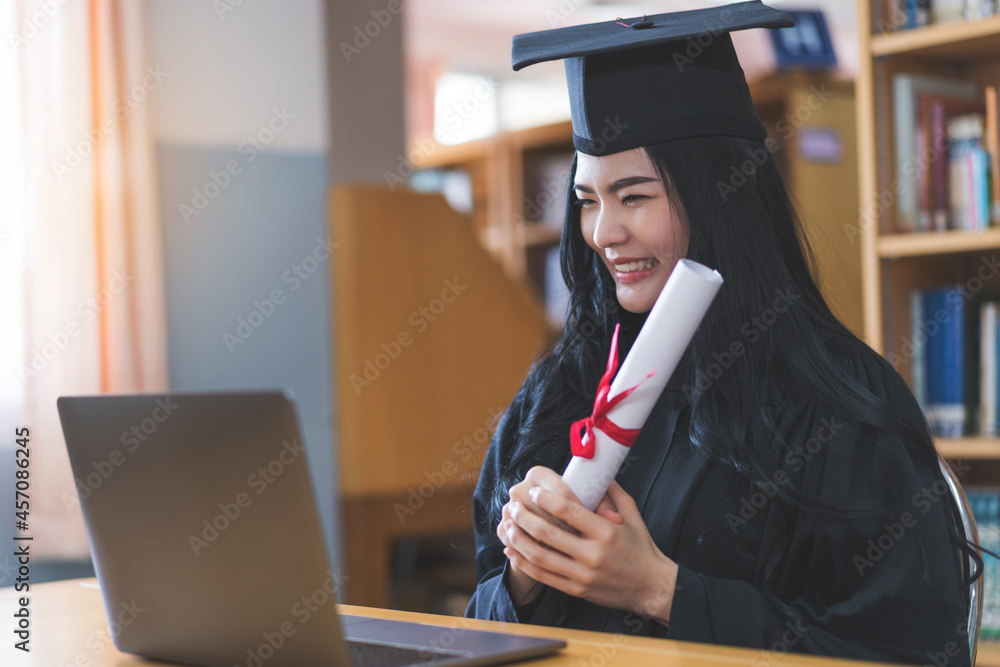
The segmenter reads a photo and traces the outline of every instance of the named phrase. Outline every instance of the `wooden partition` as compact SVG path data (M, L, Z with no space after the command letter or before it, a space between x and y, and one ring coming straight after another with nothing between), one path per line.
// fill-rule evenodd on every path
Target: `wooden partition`
M441 197L367 186L343 186L332 191L330 228L336 246L331 291L333 301L331 329L335 342L336 423L344 533L342 540L347 581L345 602L377 606L387 605L390 541L400 535L457 532L471 527L470 499L495 418L507 405L549 336L544 315L523 284L510 281L478 243L471 223L452 209Z

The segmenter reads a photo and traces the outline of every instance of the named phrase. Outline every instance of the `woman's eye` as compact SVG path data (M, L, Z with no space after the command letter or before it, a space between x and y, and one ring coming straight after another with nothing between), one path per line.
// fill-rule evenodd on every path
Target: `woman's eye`
M621 199L621 203L624 205L629 205L650 199L650 196L635 194L630 195L624 195Z
M596 203L594 200L586 199L577 199L574 204L579 208L584 209L590 207Z

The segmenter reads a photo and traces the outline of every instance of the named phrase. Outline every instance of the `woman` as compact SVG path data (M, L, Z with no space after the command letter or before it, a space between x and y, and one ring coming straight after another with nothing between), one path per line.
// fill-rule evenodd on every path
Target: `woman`
M499 424L474 497L479 586L467 612L475 617L874 660L967 665L965 548L921 411L896 370L848 331L831 312L812 278L804 236L766 144L727 30L788 25L785 15L755 2L723 8L619 22L516 37L515 66L566 57L576 153L561 246L562 269L572 297L564 335L532 370ZM570 457L569 425L589 414L616 324L621 324L620 355L624 357L677 260L685 256L720 271L726 282L596 513L584 509L559 477ZM692 24L700 35L713 19L724 26L694 59L690 54ZM752 171L740 188L730 183L732 168ZM599 130L602 118L613 118L619 134Z

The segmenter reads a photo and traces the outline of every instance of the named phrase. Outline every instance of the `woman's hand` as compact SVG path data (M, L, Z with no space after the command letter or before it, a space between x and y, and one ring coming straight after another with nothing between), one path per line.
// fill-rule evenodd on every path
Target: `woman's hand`
M548 468L536 467L530 470L522 482L512 487L497 532L511 565L508 584L516 602L523 604L533 600L540 583L604 606L640 613L664 624L668 624L678 567L656 547L633 500L617 483L613 482L596 513L582 506L559 475Z

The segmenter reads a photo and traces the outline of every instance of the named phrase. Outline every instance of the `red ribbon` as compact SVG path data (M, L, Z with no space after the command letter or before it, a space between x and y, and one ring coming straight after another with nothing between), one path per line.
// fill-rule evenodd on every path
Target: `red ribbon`
M595 452L595 437L593 429L598 428L623 446L631 447L642 429L625 429L613 423L607 415L614 407L633 392L647 379L655 375L655 370L651 371L644 380L637 385L622 392L609 401L608 396L610 392L612 380L618 367L617 343L620 325L616 325L612 340L607 368L600 381L591 416L574 422L571 428L571 450L573 455L589 459L593 459ZM588 435L586 444L583 439L584 434Z

